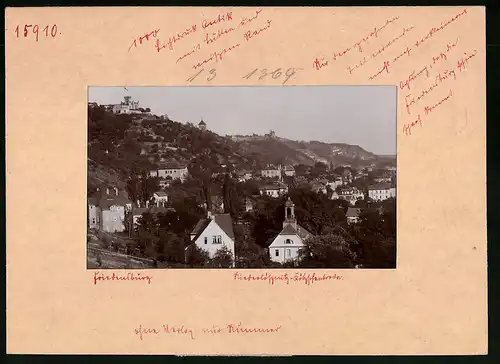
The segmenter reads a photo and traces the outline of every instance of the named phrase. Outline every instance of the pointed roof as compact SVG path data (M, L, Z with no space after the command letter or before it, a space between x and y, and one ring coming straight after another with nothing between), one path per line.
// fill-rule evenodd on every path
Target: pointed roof
M213 216L213 220L229 237L234 240L235 236L234 235L232 219L230 214L214 214ZM199 236L205 229L210 223L212 219L208 218L204 218L199 220L193 229L190 235L195 235L194 240L196 240Z
M286 224L282 230L279 235L295 235L299 236L302 240L304 240L313 235L313 234L298 224L295 227L294 224Z
M206 126L206 124L203 120L203 118L198 125L205 126Z
M361 208L356 208L348 207L348 209L346 213L346 217L358 217L361 211Z

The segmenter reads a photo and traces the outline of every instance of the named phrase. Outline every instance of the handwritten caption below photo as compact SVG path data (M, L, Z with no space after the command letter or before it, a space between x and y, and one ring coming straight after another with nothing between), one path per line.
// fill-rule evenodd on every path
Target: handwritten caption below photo
M291 284L298 283L305 284L309 286L315 283L330 281L341 281L345 279L342 275L332 274L308 273L300 272L276 274L268 272L260 273L253 273L233 272L235 273L230 273L234 281L243 282L265 282L271 285L281 283L289 285ZM96 285L99 283L114 282L141 282L150 285L154 277L140 272L129 272L120 274L114 273L104 273L96 271L93 276L93 284Z
M193 340L200 336L208 336L210 337L222 335L238 335L273 334L279 333L282 328L282 325L278 325L269 327L260 327L245 325L240 322L238 323L228 323L220 326L216 325L205 327L200 330L184 325L180 325L162 324L157 326L147 327L141 325L133 330L137 338L142 341L148 337L167 336L178 336Z

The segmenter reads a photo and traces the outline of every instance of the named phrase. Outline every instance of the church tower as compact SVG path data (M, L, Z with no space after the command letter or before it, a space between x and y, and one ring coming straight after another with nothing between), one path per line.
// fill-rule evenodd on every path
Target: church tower
M284 227L289 224L291 224L295 229L297 224L297 223L294 211L294 204L291 200L289 196L285 204L285 218L283 223L283 227Z

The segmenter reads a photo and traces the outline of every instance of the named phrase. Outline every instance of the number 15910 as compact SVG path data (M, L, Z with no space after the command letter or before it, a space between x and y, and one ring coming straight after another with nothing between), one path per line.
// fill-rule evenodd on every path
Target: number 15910
M16 37L18 38L23 36L27 37L31 34L35 39L38 43L40 37L50 38L49 37L55 38L59 34L58 29L56 24L51 25L47 25L42 28L42 26L29 24L25 24L23 29L22 25L18 25L15 29Z

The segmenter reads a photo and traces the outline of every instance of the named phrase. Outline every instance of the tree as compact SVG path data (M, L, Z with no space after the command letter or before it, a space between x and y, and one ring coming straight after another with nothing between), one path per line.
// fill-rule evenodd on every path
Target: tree
M365 242L364 251L364 258L362 262L363 268L396 268L396 243L395 239L391 238L385 238L378 236L373 236Z
M299 266L305 268L350 268L354 267L356 256L344 238L338 235L325 235L307 239L304 243L305 245L299 252Z
M193 268L202 268L206 266L209 262L209 256L208 252L200 248L195 244L193 243L186 248L185 261L187 265Z
M229 268L233 266L234 259L233 256L232 252L224 245L219 249L218 249L214 256L214 257L209 260L209 267L214 268Z
M235 261L236 267L241 268L257 268L270 267L271 263L269 255L265 249L258 245L250 238L242 241L236 241L235 245L236 245L235 249L237 254Z
M225 213L229 213L232 216L236 216L239 211L239 203L234 182L233 181L228 173L226 173L224 178L223 187L223 200Z

